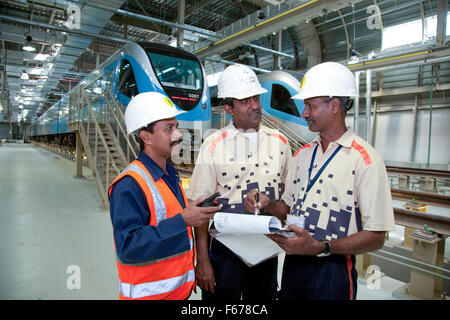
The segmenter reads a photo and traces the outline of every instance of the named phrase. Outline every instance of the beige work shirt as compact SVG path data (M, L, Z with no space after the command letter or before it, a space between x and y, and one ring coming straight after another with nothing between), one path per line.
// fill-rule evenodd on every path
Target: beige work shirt
M244 206L244 200L247 193L254 188L276 200L281 198L281 184L285 182L288 167L292 156L290 147L287 138L277 130L261 126L258 132L257 143L253 142L246 134L235 128L232 122L227 126L207 137L201 147L187 192L187 197L192 200L209 196L217 190L221 193L219 201L224 206L221 211L227 212L246 213Z
M331 240L345 237L363 230L378 231L390 231L395 229L391 194L386 169L383 161L376 151L365 141L348 129L338 140L329 144L326 151L322 152L320 135L294 154L286 181L286 189L281 199L291 208L291 214L300 216L305 218L305 229L314 234L313 237L318 240L324 239ZM324 170L307 194L304 203L302 203L308 184L308 174L314 149L318 146L315 160L312 167L311 180L340 144L342 147Z

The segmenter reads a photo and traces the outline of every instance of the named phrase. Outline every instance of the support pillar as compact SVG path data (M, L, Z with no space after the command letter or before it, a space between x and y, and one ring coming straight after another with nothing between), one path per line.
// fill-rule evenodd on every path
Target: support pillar
M445 243L444 238L437 237L429 240L418 237L414 233L409 236L414 239L412 258L426 263L440 267L443 267L444 261L444 253ZM411 270L410 283L408 293L413 296L423 299L430 299L440 298L442 293L442 287L443 279L440 277L416 270ZM432 271L434 270L430 268L425 268Z
M368 254L358 254L360 255L356 255L356 268L358 275L358 279L363 281L367 280L367 275L366 271L368 267L372 264L372 257Z
M409 185L410 179L408 175L400 174L398 176L398 188L404 189L408 189L409 187Z
M183 25L184 25L185 15L185 0L179 0L178 3L178 15L177 20L178 24ZM178 29L177 34L177 47L179 48L183 48L184 46L184 30L182 29Z
M425 178L424 191L431 192L436 192L436 178L430 176Z
M79 178L83 177L82 171L83 165L83 152L84 150L81 138L79 131L76 131L76 175L75 177Z

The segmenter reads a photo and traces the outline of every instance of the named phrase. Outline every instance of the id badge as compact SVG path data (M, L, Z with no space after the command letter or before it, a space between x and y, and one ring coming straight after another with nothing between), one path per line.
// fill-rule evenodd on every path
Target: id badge
M286 222L286 226L292 225L293 224L301 228L304 228L305 220L306 219L302 216L300 216L289 214L287 214Z

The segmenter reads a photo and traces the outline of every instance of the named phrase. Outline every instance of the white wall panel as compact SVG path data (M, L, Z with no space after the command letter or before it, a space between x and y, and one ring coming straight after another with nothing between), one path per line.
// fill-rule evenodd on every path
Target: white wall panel
M414 118L412 113L401 113L398 112L394 113L381 113L378 115L378 119L376 139L375 148L380 154L384 160L395 161L409 162L412 147L413 133L413 122Z
M384 160L390 161L407 162L411 162L411 154L413 146L413 137L414 117L412 112L387 112L378 114L376 134L375 147ZM435 164L450 164L450 113L448 108L433 110L432 126L431 149L430 163ZM427 163L429 119L429 111L421 110L418 116L418 132L415 162L423 163ZM363 113L358 121L360 136L365 139L366 121ZM346 126L353 129L353 116L346 116Z
M431 144L430 163L441 163L446 164L450 163L450 113L449 109L439 109L437 110L433 110L432 115L432 127ZM417 143L418 143L415 157L417 162L427 163L427 160L429 129L429 111L420 111L419 114L418 138Z

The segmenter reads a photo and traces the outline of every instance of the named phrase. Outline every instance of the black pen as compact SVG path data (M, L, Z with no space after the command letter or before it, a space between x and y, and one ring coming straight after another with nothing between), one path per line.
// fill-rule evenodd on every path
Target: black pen
M255 198L257 206L258 206L259 198L259 192L257 192L255 196ZM259 208L257 207L255 207L254 215L258 215L259 213Z

